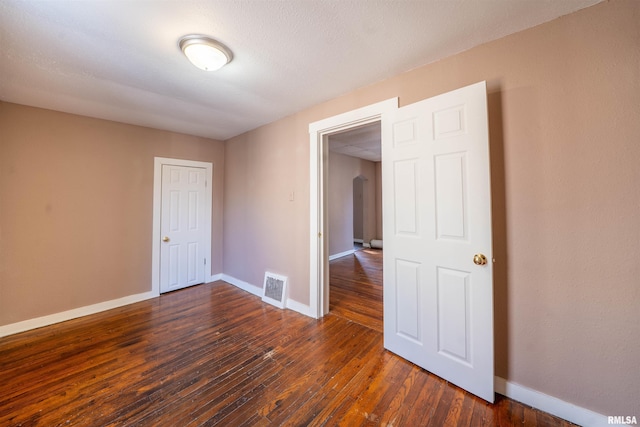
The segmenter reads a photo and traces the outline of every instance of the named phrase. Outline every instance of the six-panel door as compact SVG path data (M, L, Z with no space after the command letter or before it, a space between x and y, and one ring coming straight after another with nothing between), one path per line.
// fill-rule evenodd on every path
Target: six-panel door
M486 96L486 86L483 82L403 107L383 117L383 189L384 251L383 256L384 278L384 339L386 348L490 402L494 401L492 264L476 265L473 256L481 253L491 260L491 204Z
M168 165L162 165L161 233L162 238L160 254L160 292L166 292L205 282L205 259L203 247L203 222L205 218L205 182L206 174L203 168Z

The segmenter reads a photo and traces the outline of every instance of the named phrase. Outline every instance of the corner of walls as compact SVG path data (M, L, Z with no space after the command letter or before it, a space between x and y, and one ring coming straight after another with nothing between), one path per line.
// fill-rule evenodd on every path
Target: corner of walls
M261 298L263 293L262 287L257 286L228 275L226 274L221 274L217 280L222 280L247 292ZM310 306L299 302L287 297L285 306L286 308L299 313L308 317L316 318L312 313Z
M0 227L3 231L0 253L3 263L0 274L0 325L9 333L64 320L119 305L138 301L132 295L154 295L151 282L153 175L153 157L181 158L213 163L213 186L214 190L212 235L222 235L222 203L224 160L224 147L221 141L16 104L3 102L0 106L0 126L2 133L0 164ZM222 245L219 239L212 239L212 272L222 271ZM87 196L101 194L87 203Z
M309 305L298 302L289 298L287 298L286 304L286 308L311 318L316 318L312 313L311 307Z
M334 254L329 256L329 261L353 254L356 251L353 249Z
M218 273L218 274L209 275L206 279L206 283L209 283L217 281L223 280L222 278L223 274L222 273Z

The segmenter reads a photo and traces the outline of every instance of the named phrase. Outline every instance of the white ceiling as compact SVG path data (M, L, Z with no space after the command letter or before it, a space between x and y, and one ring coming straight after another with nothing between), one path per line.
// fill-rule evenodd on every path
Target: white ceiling
M328 137L329 150L342 154L367 160L375 162L381 161L381 127L380 122L376 122L354 128L344 132L333 134Z
M0 100L224 140L324 101L411 69L597 3L602 0L194 0L104 0L82 1L60 0L0 0ZM178 39L189 33L200 33L216 38L233 50L234 60L219 72L202 72L190 64L178 49Z

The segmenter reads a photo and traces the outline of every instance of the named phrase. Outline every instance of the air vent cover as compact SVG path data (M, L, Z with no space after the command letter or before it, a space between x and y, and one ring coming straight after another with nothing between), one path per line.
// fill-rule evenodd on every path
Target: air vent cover
M263 289L263 295L262 300L279 308L284 308L286 299L286 293L287 277L268 272L266 272L265 275Z

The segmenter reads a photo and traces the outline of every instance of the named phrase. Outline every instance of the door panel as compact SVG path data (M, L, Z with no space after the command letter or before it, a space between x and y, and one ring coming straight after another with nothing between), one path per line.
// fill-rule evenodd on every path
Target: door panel
M205 251L206 239L204 223L205 209L204 205L206 186L205 180L207 172L202 168L170 165L164 164L162 168L161 234L163 238L160 253L160 292L166 292L205 282Z
M401 108L383 117L383 209L385 250L383 254L384 285L385 347L401 356L493 403L493 313L492 264L476 265L473 261L475 253L482 253L491 260L491 221L486 86L483 82Z
M422 340L421 327L421 313L422 307L419 303L420 299L420 264L414 262L403 260L396 260L396 276L397 290L396 303L403 302L402 306L397 305L396 310L397 320L396 333L407 339L412 340L417 344L420 344Z
M415 235L418 231L418 215L416 202L417 198L418 177L417 164L416 159L408 159L394 164L395 200L395 229L397 234L410 235Z
M461 361L469 363L469 329L470 317L468 299L469 301L469 272L454 270L438 267L437 282L438 306L438 352Z
M465 153L454 153L452 154L435 156L435 188L436 229L437 239L466 239L465 204L465 176L466 162Z

